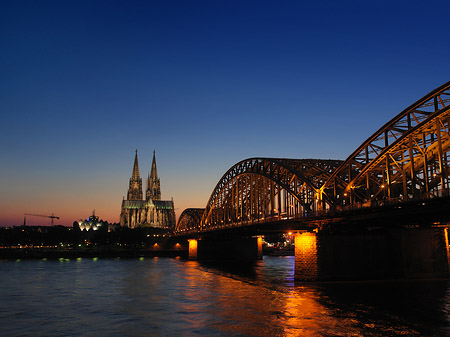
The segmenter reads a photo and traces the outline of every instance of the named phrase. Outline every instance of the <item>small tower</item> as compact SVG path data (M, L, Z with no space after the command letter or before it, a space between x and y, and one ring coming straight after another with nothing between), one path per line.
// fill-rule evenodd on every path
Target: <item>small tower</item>
M155 151L153 151L153 156L151 172L147 180L147 184L146 199L149 200L161 200L161 198L160 179L158 178L157 171L155 153Z
M151 180L150 173L148 173L147 182L146 196L146 200L148 201L153 199L152 197Z
M141 200L143 199L142 186L142 179L140 178L138 162L137 149L136 151L133 170L132 175L129 182L128 196L127 200Z

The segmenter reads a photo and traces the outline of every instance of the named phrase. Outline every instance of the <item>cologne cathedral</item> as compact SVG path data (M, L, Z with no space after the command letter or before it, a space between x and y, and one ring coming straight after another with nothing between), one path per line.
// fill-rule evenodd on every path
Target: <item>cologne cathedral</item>
M145 195L145 199L143 198L142 181L139 172L137 149L136 152L132 175L129 182L129 187L127 197L123 199L122 203L120 219L120 225L132 228L143 226L163 228L175 228L175 219L174 204L173 200L168 201L161 200L160 178L158 178L156 165L155 152L153 152L153 158L151 172L148 176L147 181L147 187Z

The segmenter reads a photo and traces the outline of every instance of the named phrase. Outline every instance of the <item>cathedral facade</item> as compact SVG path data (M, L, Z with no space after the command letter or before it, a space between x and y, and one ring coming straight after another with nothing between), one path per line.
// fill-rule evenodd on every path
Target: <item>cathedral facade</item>
M120 218L120 225L132 228L143 226L174 229L175 225L175 219L174 204L173 200L167 201L161 200L161 196L160 179L158 178L156 165L155 152L153 152L153 157L151 171L148 176L145 197L143 195L142 180L139 173L137 150L136 151L132 175L129 181L129 187L126 199L123 199L122 204Z

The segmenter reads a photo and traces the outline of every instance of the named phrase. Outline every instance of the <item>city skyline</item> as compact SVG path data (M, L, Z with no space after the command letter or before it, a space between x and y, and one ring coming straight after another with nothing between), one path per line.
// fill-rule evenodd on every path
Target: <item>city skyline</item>
M369 4L356 2L311 4L288 1L278 4L270 2L134 2L130 3L112 2L5 1L0 4L0 38L1 52L0 109L2 114L0 184L0 226L22 225L24 213L53 214L60 217L59 223L69 226L75 221L89 216L94 208L99 217L110 222L118 222L122 197L126 195L136 148L142 178L151 170L152 152L156 151L162 198L174 201L177 216L187 207L204 207L221 176L237 162L250 157L345 159L370 135L412 103L449 80L448 47L445 42L447 2L433 1L428 4L437 10L424 11L422 3L381 1ZM50 225L50 219L27 218L27 224Z

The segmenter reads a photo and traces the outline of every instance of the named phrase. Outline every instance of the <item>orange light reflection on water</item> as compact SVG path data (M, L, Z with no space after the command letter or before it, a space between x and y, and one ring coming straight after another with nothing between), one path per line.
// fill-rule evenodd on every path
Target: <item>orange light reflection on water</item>
M170 321L188 331L204 335L275 336L369 336L414 335L416 331L378 308L378 296L371 293L376 289L378 294L384 294L384 289L390 289L391 283L337 283L285 282L286 277L292 279L294 262L292 256L291 257L267 258L251 267L236 270L235 266L227 266L195 261L161 259L161 263L168 264L167 272L178 277L163 278L164 273L154 273L155 267L149 268L146 281L150 290L168 286L171 293L158 295L155 305L165 306L168 295L174 297L176 305L171 310L177 321ZM159 316L158 311L152 312L152 321L164 320L166 316ZM131 284L130 291L135 291L135 285ZM273 282L274 277L279 277L279 282Z
M334 313L328 308L320 303L321 292L311 287L305 288L301 287L288 294L284 297L285 309L281 316L284 328L282 335L287 337L302 336L319 336L323 335L330 336L341 335L342 332L346 336L363 336L358 333L358 329L351 326L358 322L354 320L336 317Z
M318 336L318 331L325 332L330 332L329 327L339 326L339 320L333 317L329 310L319 302L320 292L313 289L295 288L288 292L268 286L261 280L243 280L240 276L212 268L204 268L196 261L184 262L187 272L183 304L180 310L198 318L190 323L196 329L211 324L211 320L222 322L215 327L227 335L272 336Z

